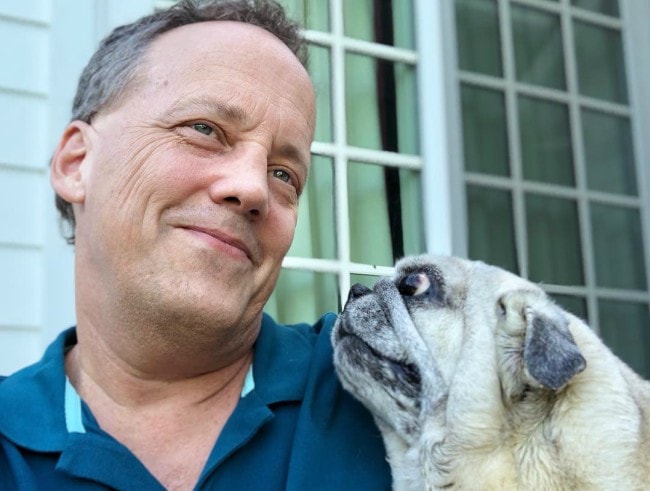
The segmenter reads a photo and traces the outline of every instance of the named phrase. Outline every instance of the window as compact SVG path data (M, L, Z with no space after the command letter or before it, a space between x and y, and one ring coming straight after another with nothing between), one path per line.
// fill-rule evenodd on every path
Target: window
M629 42L633 10L632 2L608 0L455 0L457 73L459 87L469 256L499 265L541 284L567 309L588 320L605 342L637 371L650 377L650 328L646 218L649 205L642 186L645 157L639 149L640 100L631 97L631 67L637 47Z
M315 83L318 115L309 184L301 199L298 224L294 243L285 262L276 290L264 309L283 323L315 319L326 311L339 311L352 283L374 284L377 276L390 273L395 260L404 255L424 252L421 181L421 167L417 90L417 55L415 49L413 3L409 0L329 0L283 0L289 13L305 25L311 53L308 69Z

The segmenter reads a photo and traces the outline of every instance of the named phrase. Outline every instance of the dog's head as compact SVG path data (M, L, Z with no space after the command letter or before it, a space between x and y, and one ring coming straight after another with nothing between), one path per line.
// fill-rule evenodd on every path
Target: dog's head
M416 256L399 261L393 277L380 279L372 290L362 286L354 286L332 335L335 352L335 366L344 386L368 407L382 427L394 430L407 441L419 438L423 418L443 412L448 405L456 404L460 418L465 410L487 414L517 403L534 391L557 392L585 367L585 361L574 341L568 323L576 320L555 305L539 287L499 268L453 257Z

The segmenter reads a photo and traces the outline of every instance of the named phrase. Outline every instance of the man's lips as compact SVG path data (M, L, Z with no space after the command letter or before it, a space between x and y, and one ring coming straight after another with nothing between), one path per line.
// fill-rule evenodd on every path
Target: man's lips
M253 255L249 247L241 240L224 232L217 229L206 228L198 226L182 226L181 228L195 233L204 235L207 238L211 238L215 240L217 244L220 243L238 250L242 253L253 263Z

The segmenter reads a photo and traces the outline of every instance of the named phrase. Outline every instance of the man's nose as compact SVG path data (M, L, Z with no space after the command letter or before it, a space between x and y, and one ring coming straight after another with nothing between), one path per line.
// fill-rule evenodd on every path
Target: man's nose
M241 148L220 159L215 168L215 175L209 189L210 198L216 203L226 205L233 208L236 212L244 214L253 220L264 217L268 214L269 204L269 190L267 156L266 152L263 148L256 146Z

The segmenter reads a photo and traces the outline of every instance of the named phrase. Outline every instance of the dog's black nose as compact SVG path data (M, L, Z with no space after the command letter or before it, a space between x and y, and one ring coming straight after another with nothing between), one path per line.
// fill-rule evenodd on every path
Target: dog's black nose
M371 293L371 289L362 284L357 283L357 284L352 285L348 295L347 302L361 297L369 293Z

